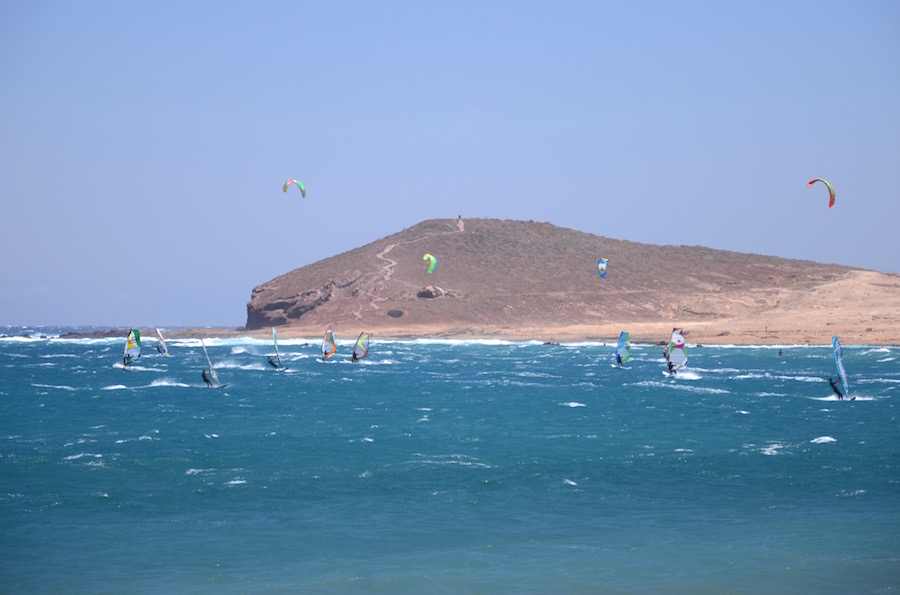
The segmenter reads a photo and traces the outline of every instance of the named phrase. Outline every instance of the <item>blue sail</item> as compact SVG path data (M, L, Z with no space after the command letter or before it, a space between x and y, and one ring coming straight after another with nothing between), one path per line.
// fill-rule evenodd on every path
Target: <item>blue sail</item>
M617 362L623 364L629 360L632 356L631 352L630 335L628 332L623 331L620 334L616 350Z
M842 348L837 336L833 336L832 342L834 355L836 366L845 394L849 394L849 390L847 378L843 363Z

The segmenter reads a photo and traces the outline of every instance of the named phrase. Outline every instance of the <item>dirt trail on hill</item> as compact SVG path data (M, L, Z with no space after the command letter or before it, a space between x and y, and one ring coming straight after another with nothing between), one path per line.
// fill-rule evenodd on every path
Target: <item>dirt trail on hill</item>
M381 267L382 277L371 284L371 293L368 301L369 309L376 310L380 309L377 302L386 301L386 298L377 298L378 291L384 289L389 281L391 281L397 262L386 255L399 245L406 245L416 243L436 237L446 235L451 235L465 232L465 226L464 222L461 218L457 220L457 231L443 232L425 235L408 241L388 244L382 251L376 254L376 258L386 263ZM362 318L362 313L366 308L360 308L352 312L353 318L358 320ZM402 283L408 287L413 288L414 286L408 283L404 282Z

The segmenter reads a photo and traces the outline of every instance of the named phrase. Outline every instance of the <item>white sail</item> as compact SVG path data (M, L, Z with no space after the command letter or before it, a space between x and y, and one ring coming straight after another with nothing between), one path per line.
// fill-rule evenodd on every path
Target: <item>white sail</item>
M278 348L277 339L277 335L275 327L272 328L273 335L273 339L276 356L279 368L284 368L284 367Z
M156 328L156 334L158 339L157 350L160 353L164 355L169 355L168 349L162 334L161 333L159 328Z
M668 346L668 358L672 365L672 371L676 371L682 369L687 365L688 359L686 353L684 336L682 328L674 328L672 332Z
M201 344L203 348L208 364L209 375L216 384L221 385L221 383L218 378L212 364L210 359L204 342L201 337Z

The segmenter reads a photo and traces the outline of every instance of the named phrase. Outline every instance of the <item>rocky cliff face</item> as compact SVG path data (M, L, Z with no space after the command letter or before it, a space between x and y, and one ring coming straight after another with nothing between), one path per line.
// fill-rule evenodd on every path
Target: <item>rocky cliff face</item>
M247 329L286 325L314 329L344 324L372 330L385 325L440 325L450 328L474 328L487 324L502 328L601 324L612 320L645 322L685 319L700 321L732 316L744 316L785 306L793 295L805 295L822 285L839 279L853 270L845 267L686 246L657 246L612 239L536 222L477 219L426 221L398 233L285 274L254 288L247 309ZM602 256L609 260L607 278L599 277L596 261ZM434 254L438 262L433 274L428 274L424 253Z

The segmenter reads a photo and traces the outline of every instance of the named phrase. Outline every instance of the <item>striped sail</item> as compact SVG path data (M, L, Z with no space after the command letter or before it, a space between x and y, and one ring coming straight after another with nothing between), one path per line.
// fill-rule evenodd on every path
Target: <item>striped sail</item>
M323 360L326 360L337 352L337 347L332 329L328 329L324 336L322 344L322 356Z
M124 355L126 363L131 361L131 360L139 358L141 354L141 346L140 333L139 329L132 329L127 337Z
M369 333L364 331L359 336L353 348L353 353L354 359L361 359L367 355L369 344Z

